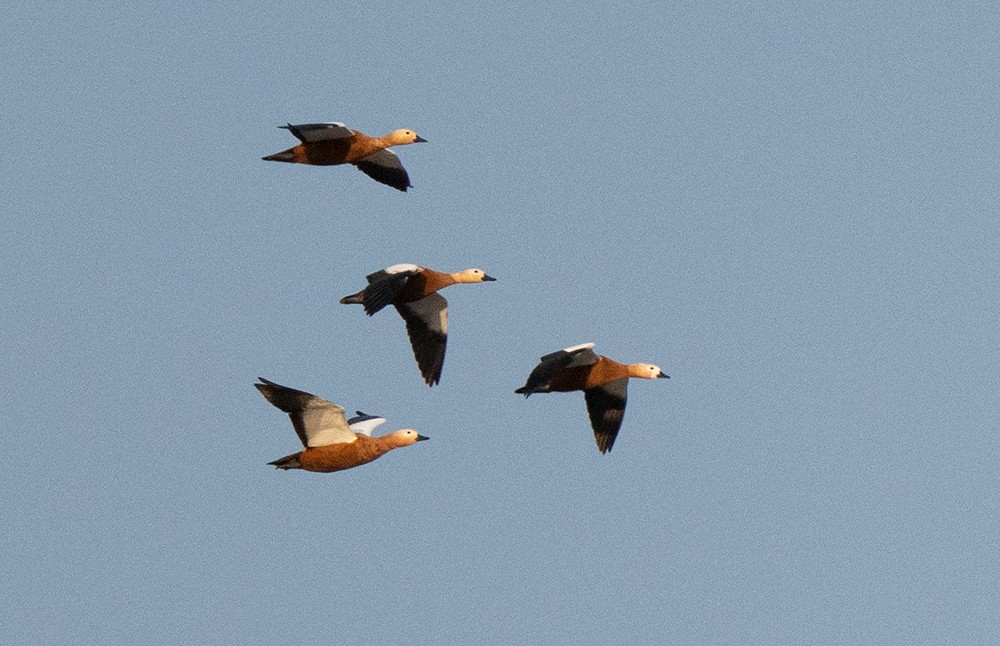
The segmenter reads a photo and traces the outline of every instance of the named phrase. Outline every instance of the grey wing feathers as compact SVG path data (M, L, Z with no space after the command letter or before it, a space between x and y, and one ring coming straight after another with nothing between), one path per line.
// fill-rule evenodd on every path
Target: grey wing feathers
M425 382L430 386L439 383L445 357L447 334L447 301L440 294L434 293L419 300L407 303L396 304L396 308L404 320L415 358Z
M561 371L576 367L593 364L600 358L588 347L569 350L562 350L542 356L540 362L531 372L525 385L514 392L527 396L537 392L544 392L552 378Z
M545 355L540 358L540 364L544 364L549 363L561 368L571 368L586 365L591 365L597 361L599 357L590 347L583 347L570 350L562 350Z
M269 402L280 410L289 414L295 431L304 446L307 445L308 441L301 415L296 415L306 408L310 399L315 397L308 393L280 385L263 378L259 377L261 383L253 384Z
M375 180L404 192L411 186L408 174L396 154L386 148L355 162L355 166L364 173Z
M368 276L369 285L364 289L363 306L366 314L372 315L393 302L409 278L414 272L403 272L391 274L381 271Z
M386 419L380 416L368 415L360 411L356 411L357 415L348 420L348 424L353 432L368 436L372 435L373 430L386 422Z
M278 127L288 130L303 143L339 139L353 136L354 132L341 123L330 123L300 124L298 125L288 124Z
M306 392L283 386L262 378L258 378L262 383L254 384L264 397L273 405L289 415L296 433L304 446L311 447L353 441L357 438L347 425L343 408L336 404Z
M351 425L361 422L378 419L385 419L380 416L376 415L370 415L365 413L361 411L356 411L355 416L347 420L348 424Z
M598 449L605 454L611 450L621 426L627 400L627 390L628 378L623 378L608 383L601 387L584 390L588 412Z

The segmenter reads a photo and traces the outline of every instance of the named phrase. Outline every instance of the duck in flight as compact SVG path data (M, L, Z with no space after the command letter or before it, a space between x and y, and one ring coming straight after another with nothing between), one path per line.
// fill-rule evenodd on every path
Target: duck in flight
M628 378L669 378L657 365L641 363L622 364L593 352L594 343L585 343L545 355L531 372L525 385L514 392L527 396L537 393L583 391L588 412L598 448L602 454L611 450L622 423L627 399Z
M368 284L362 291L340 298L340 304L362 304L367 315L372 315L391 303L404 320L415 358L422 376L429 386L439 383L445 356L447 336L447 300L437 292L445 287L458 283L474 283L496 281L481 269L470 268L456 273L443 273L412 264L397 264L366 276Z
M411 130L401 128L382 137L370 137L359 131L349 129L342 123L322 123L278 126L290 131L301 143L284 151L263 157L263 160L319 165L353 164L365 174L379 182L405 192L411 185L408 175L397 156L389 147L427 141Z
M428 438L411 429L402 429L380 437L371 437L372 430L384 422L384 418L364 414L359 411L350 421L345 418L344 409L338 405L309 393L283 386L259 377L260 383L253 384L271 404L288 414L295 430L304 447L302 451L284 457L269 463L279 469L300 469L317 472L332 472L352 468L373 461L387 452Z

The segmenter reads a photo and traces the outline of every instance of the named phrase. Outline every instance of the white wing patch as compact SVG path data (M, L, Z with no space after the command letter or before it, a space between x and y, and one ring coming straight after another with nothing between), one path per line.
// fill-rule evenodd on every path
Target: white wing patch
M588 349L592 349L597 343L589 342L566 348L562 351L569 353L572 353L581 350Z
M448 322L447 321L447 309L446 308L439 310L440 327L440 331L443 335L447 335Z
M414 264L405 263L401 263L389 267L384 270L386 274L393 274L418 271L420 267Z
M354 433L371 436L374 429L380 426L386 422L386 418L377 417L374 417L350 424L350 428Z
M354 442L357 438L354 432L348 427L343 408L333 403L314 396L300 413L304 430L307 437L307 447L327 446L333 444Z

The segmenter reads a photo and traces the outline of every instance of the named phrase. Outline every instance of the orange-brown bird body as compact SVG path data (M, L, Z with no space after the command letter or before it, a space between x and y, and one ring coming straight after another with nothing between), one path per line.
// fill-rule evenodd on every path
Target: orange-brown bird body
M370 316L390 304L395 307L405 322L412 349L422 376L429 386L439 383L445 355L447 336L447 300L436 292L453 284L495 281L481 269L471 269L449 274L410 264L398 264L366 276L368 284L363 290L340 299L341 304L362 304L366 313Z
M348 163L352 164L394 144L383 137L370 137L355 130L353 136L341 139L319 141L302 143L284 151L274 155L291 158L274 160L313 165L338 165Z
M289 130L301 143L284 151L263 157L264 160L325 166L329 165L352 164L377 181L402 191L410 187L409 177L398 158L388 147L427 141L411 130L401 129L380 137L370 137L359 131L351 130L340 123L323 123L280 126Z
M554 375L549 383L548 391L568 392L600 387L617 380L631 376L627 365L615 361L603 355L598 355L597 361L589 366L580 366L564 370Z
M380 437L370 437L371 430L385 421L383 418L361 414L349 422L344 415L344 409L336 404L306 392L293 389L259 378L261 383L253 384L269 402L289 415L294 428L304 447L302 451L288 455L269 463L280 469L300 469L317 472L331 472L352 468L373 461L389 451L428 439L412 429L402 429Z
M372 461L392 450L414 443L404 437L399 437L392 434L379 437L370 437L358 434L356 441L315 447L307 447L301 452L284 457L272 463L279 468L299 468L307 471L320 472L332 472L352 468ZM297 464L297 466L281 466L285 464Z
M668 377L657 365L640 363L623 364L591 351L595 344L587 343L561 350L541 357L540 362L531 372L525 385L514 392L527 396L537 393L583 391L591 423L598 448L603 454L611 450L621 426L627 400L627 386L629 378L651 379Z
M451 274L424 268L421 272L415 274L408 279L395 298L392 304L411 302L419 300L444 288L458 283L455 277Z

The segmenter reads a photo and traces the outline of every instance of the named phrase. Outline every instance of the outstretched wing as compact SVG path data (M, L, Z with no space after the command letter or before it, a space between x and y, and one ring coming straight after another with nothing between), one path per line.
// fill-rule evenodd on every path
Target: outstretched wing
M344 409L338 405L306 392L293 389L275 383L259 377L261 383L253 384L271 404L288 414L296 432L305 447L314 447L356 441L356 435L348 426L344 413Z
M598 448L602 454L611 450L621 426L626 406L628 377L606 383L600 387L584 390L588 412Z
M372 315L394 301L411 276L421 271L421 267L411 264L399 264L371 274L366 277L369 284L364 291L363 304L366 314Z
M435 292L423 298L412 302L396 304L396 308L406 323L407 331L418 367L426 383L431 386L439 382L445 357L447 334L447 300Z
M354 164L364 173L375 180L404 192L411 186L408 175L397 155L388 149L383 149L359 160Z
M347 138L353 136L354 132L346 127L343 123L335 122L328 123L302 124L296 125L288 124L279 128L287 129L297 138L304 143Z
M542 356L540 362L531 372L525 385L514 392L528 396L533 393L546 392L553 378L564 370L596 363L599 357L592 350L594 343L585 343Z
M347 422L351 430L356 433L362 434L367 436L371 436L374 429L386 422L386 419L380 416L369 415L360 411L356 411L356 416L349 419Z

